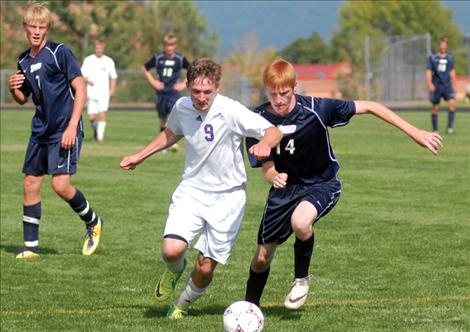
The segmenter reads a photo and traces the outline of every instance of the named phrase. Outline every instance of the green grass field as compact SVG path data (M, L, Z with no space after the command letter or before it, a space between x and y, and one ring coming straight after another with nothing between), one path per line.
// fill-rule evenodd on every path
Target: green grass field
M300 311L289 311L283 307L283 301L293 276L293 238L279 248L262 301L266 331L470 331L470 113L459 113L456 118L456 135L443 135L445 146L437 157L419 147L399 131L370 116L357 116L346 127L330 130L335 152L342 167L339 174L343 184L343 195L335 209L316 225L316 244L311 269L314 276L307 304ZM102 144L93 143L88 122L78 173L72 182L85 193L96 211L105 218L102 242L95 255L88 257L80 255L84 224L50 188L50 178L43 184L40 241L43 256L33 261L16 260L14 254L22 245L22 163L29 134L32 111L1 111L1 331L222 331L222 312L230 303L243 298L250 259L256 246L256 234L268 187L262 180L259 170L249 169L248 198L245 220L229 263L217 268L214 280L207 292L190 310L190 316L182 321L169 321L165 316L167 305L156 304L153 297L154 286L163 268L160 256L161 237L172 192L180 181L183 165L183 152L153 156L133 172L125 172L119 169L120 158L144 146L156 134L157 118L155 112L109 112L106 141ZM420 128L430 128L429 112L403 112L399 114ZM189 271L188 267L177 290L181 290ZM444 129L446 113L442 113L440 120ZM189 259L194 261L195 251L190 250Z

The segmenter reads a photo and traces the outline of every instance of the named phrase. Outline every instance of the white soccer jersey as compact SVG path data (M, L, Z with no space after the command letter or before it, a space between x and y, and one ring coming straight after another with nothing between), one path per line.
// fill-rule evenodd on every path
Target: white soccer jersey
M100 58L93 54L86 57L81 68L82 74L94 83L93 85L87 84L87 94L89 99L109 99L110 79L116 79L117 75L114 61L108 56L104 55Z
M247 136L262 139L265 129L274 126L265 119L251 111L238 102L218 94L208 112L201 112L194 108L190 97L179 98L170 115L167 126L175 135L183 135L185 139L186 155L183 182L199 189L212 192L224 191L242 185L247 179L243 157L243 137Z

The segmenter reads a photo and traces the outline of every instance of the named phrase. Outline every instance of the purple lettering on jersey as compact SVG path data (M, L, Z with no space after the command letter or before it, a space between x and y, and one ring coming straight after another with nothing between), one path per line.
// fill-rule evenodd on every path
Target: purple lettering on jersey
M210 142L214 140L214 135L213 126L210 124L206 124L204 127L204 131L206 135L205 137L206 141L208 141Z

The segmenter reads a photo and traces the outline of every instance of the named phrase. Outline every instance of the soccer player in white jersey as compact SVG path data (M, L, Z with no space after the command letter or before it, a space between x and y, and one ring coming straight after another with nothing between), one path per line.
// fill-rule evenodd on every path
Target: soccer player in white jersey
M116 86L117 75L113 59L104 54L106 44L100 40L95 41L95 53L86 57L81 68L82 73L86 80L87 84L87 106L88 116L94 132L94 139L99 142L103 142L106 125L106 112L108 111L110 98L114 95Z
M221 77L221 67L210 59L202 58L192 63L187 72L187 86L191 96L179 99L171 112L167 126L153 141L136 154L125 157L119 166L126 170L133 169L151 155L165 149L185 137L186 157L184 171L181 182L173 194L163 238L162 254L166 267L156 286L155 295L160 302L170 298L186 265L185 254L193 239L201 233L195 247L199 252L194 268L181 294L174 305L170 306L167 316L172 319L179 319L186 315L189 305L202 296L212 279L214 270L218 263L225 264L231 251L243 218L246 196L245 183L247 179L243 158L243 137L252 137L261 140L250 148L250 152L258 158L266 158L282 138L282 133L265 119L249 110L239 103L219 94L219 84Z

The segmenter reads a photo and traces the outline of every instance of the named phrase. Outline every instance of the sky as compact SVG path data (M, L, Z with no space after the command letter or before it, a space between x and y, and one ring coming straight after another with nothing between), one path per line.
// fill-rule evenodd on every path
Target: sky
M219 33L220 41L220 55L224 55L236 47L239 42L251 32L255 32L262 49L271 46L281 49L296 39L309 36L314 32L318 32L325 40L329 40L333 32L338 29L338 9L344 1L195 1L202 13L207 17L210 27ZM470 1L443 1L443 4L454 12L453 18L463 33L470 34Z

